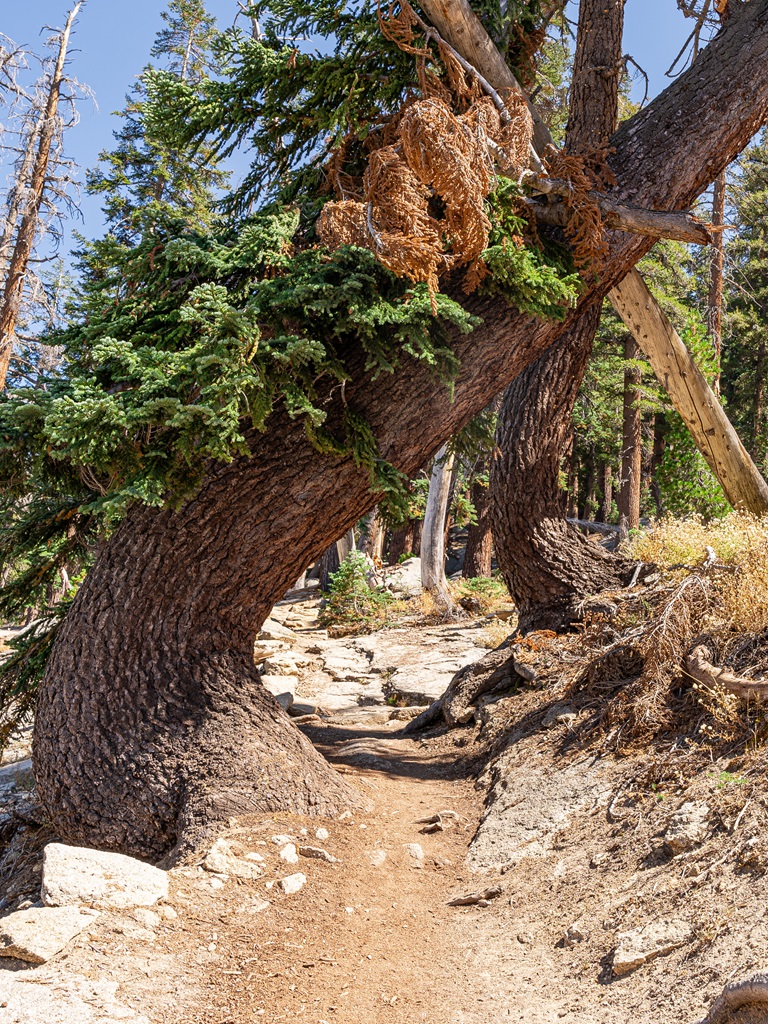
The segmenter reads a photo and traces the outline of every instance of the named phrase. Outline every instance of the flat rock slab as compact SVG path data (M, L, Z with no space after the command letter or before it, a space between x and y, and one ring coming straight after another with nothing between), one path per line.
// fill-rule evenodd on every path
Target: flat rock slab
M613 973L616 977L626 974L658 956L670 953L690 940L692 936L692 928L688 922L680 920L653 922L645 926L618 935L618 944L614 954Z
M674 856L687 851L703 842L706 838L708 831L709 806L703 802L685 802L673 815L664 837L666 843Z
M66 947L70 941L94 921L99 913L91 911L83 911L73 906L57 906L53 907L38 907L16 912L0 920L0 956L13 958L38 965L46 962Z
M43 864L42 899L47 906L85 905L99 909L123 909L135 906L151 906L168 896L168 873L153 866L124 855L53 843L45 847Z
M69 975L64 979L59 975L47 975L36 970L28 973L18 974L0 972L0 1000L2 1020L8 1024L119 1024L151 1024L150 1019L117 1000L118 982L94 981L79 975Z
M610 793L610 786L600 765L592 762L575 762L558 771L539 768L529 763L521 767L514 751L509 755L502 755L497 765L495 782L490 792L489 806L470 848L468 859L471 870L497 870L514 865L527 857L544 855L550 849L552 836L569 822L574 815Z

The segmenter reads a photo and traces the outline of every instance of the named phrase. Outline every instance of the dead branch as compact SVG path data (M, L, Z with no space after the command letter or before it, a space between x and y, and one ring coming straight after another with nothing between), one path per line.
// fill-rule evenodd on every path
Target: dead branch
M685 658L684 667L686 674L708 689L716 689L720 687L733 694L746 697L751 696L768 696L768 680L753 680L735 675L725 668L713 665L708 659L708 650L701 645L694 648Z
M714 238L709 227L689 211L657 211L619 203L604 195L593 191L601 211L604 227L652 237L665 238L701 245L711 245ZM529 204L539 221L553 226L566 227L570 219L570 212L564 204L556 202L545 205L534 201ZM568 196L572 189L568 182L539 176L534 179L528 177L525 182L536 191L547 195Z

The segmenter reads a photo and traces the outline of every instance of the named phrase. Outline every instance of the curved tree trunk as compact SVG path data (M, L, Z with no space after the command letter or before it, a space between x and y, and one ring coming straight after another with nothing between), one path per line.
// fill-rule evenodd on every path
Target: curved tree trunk
M368 476L350 458L321 457L308 443L302 424L276 411L265 435L248 435L253 457L211 467L196 497L177 511L137 508L105 546L80 591L57 640L41 687L34 753L39 792L57 832L66 840L158 858L178 843L195 842L202 829L242 810L293 808L331 812L354 799L349 788L306 743L257 682L250 646L268 611L304 569L375 504ZM613 195L639 206L684 209L750 139L768 113L768 0L746 3L685 75L616 134L611 164L619 182ZM566 325L536 322L491 295L473 296L465 305L484 321L472 334L452 339L461 367L450 403L443 385L427 365L404 358L401 372L372 381L351 345L346 402L369 422L383 456L411 477L437 447L466 423L627 273L652 244L649 238L618 233L610 237L611 257ZM332 384L320 398L331 412L329 428L334 429Z
M499 567L519 612L519 627L522 632L538 629L563 629L579 617L578 607L584 597L604 589L624 585L631 574L632 564L614 557L566 522L560 498L559 481L562 453L570 428L570 418L600 316L599 306L586 313L566 337L566 344L556 346L521 375L508 387L499 417L497 444L499 451L491 466L491 494L494 542Z
M561 630L579 617L578 606L585 596L622 583L628 568L566 523L559 496L560 466L570 431L574 405L590 356L601 313L600 305L595 305L568 332L565 342L551 348L509 386L504 396L495 439L501 455L492 462L491 477L495 543L498 562L519 613L519 628L523 631L540 628ZM622 54L623 0L581 0L566 149L572 153L587 152L605 145L615 124L618 107L618 69Z

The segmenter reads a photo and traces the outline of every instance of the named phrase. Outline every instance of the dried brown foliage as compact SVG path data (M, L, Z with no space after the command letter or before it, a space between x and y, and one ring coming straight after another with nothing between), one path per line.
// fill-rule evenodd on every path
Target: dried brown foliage
M608 151L604 149L594 150L584 154L571 155L551 145L545 155L545 165L550 177L567 181L570 186L569 192L562 200L570 215L566 232L573 246L575 265L583 272L589 269L596 274L607 257L608 247L603 230L603 220L596 191L616 182L607 166Z
M477 77L467 72L451 49L435 34L437 53L447 85L427 65L436 61L430 46L429 30L405 0L379 11L379 23L383 34L416 59L421 99L409 97L395 116L369 133L368 166L360 183L344 172L346 142L333 155L327 167L328 182L340 200L326 204L317 225L320 239L331 248L353 244L369 248L386 268L415 282L427 283L434 307L441 274L466 266L465 289L472 292L488 271L480 256L488 246L491 225L484 204L495 183L495 161L502 166L505 174L519 176L528 164L534 124L524 98L516 93L495 100L481 94Z

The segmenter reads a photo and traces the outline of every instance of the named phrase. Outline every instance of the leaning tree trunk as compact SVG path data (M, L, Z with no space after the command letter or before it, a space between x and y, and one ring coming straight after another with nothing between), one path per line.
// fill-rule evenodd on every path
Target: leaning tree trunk
M559 475L565 444L571 430L574 404L589 360L602 309L596 304L568 333L566 342L550 349L509 386L503 398L496 436L500 456L493 461L491 476L495 546L499 566L519 612L519 628L523 631L540 628L563 630L578 617L578 607L585 596L619 584L627 575L627 565L590 542L566 522L559 498ZM618 71L622 54L623 0L581 0L566 149L571 153L587 152L603 147L610 137L618 111Z
M723 490L727 500L735 507L760 516L768 512L768 486L743 445L714 392L671 323L652 298L641 276L634 273L628 275L612 292L613 301L666 391ZM656 321L655 329L648 331L645 326L649 317Z
M302 424L277 411L264 435L247 434L253 457L211 466L196 496L177 511L136 507L101 551L58 636L41 687L35 734L34 761L39 794L58 833L66 840L158 858L179 843L194 842L206 828L244 811L289 808L318 812L337 810L354 799L350 789L304 740L259 683L250 655L253 638L272 606L306 567L375 504L368 475L349 458L322 457L309 445ZM615 196L639 206L684 209L749 141L768 113L768 0L750 0L686 73L613 136L611 165L617 178ZM610 257L566 324L541 323L505 305L501 297L473 296L465 305L484 322L468 336L454 336L453 349L461 364L450 403L444 386L427 365L404 358L404 369L389 378L370 379L353 345L341 354L350 370L345 401L369 422L384 457L412 477L434 450L488 404L492 397L552 344L644 255L652 241L644 236L611 235ZM329 410L329 428L343 432L331 381L318 398Z

